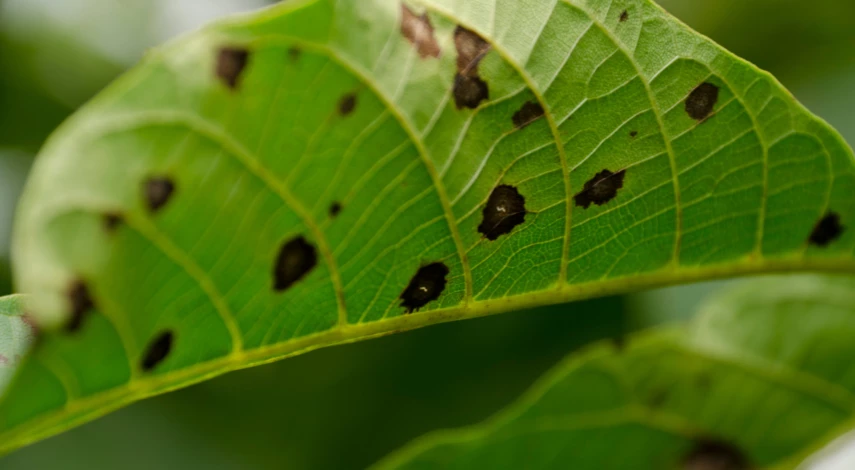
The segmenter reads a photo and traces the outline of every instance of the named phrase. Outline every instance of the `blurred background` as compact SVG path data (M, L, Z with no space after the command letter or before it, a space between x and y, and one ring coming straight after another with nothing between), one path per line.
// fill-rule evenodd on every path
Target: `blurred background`
M723 282L679 287L442 325L372 341L321 350L266 366L234 373L184 390L138 403L108 416L0 459L3 470L79 469L360 469L420 434L439 428L462 426L483 420L518 397L533 381L565 355L591 342L654 324L687 318L704 298ZM266 0L0 0L0 294L10 293L9 235L15 204L32 161L46 137L67 116L140 58L146 49L222 15L265 6ZM850 143L855 142L855 1L835 0L659 0L662 5L689 25L778 77L808 108L828 120ZM810 467L815 470L855 468L855 452Z

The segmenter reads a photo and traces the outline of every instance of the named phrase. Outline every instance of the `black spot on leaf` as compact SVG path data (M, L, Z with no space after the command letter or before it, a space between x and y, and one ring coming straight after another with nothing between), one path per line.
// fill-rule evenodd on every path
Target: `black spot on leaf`
M692 91L686 101L685 107L686 111L690 117L698 121L703 121L712 113L719 97L719 87L710 83L704 82Z
M273 269L273 274L274 282L273 286L276 291L284 291L308 274L317 265L317 257L316 248L306 241L304 237L300 236L285 243L280 250Z
M630 135L631 138L634 138L638 136L638 131L631 131L629 135Z
M171 331L166 331L161 333L151 342L147 348L141 364L142 370L147 372L152 370L160 363L167 358L173 346L174 336Z
M491 48L490 44L475 33L458 25L455 31L454 38L457 51L457 73L454 81L453 92L457 109L467 108L474 109L484 100L488 99L489 91L487 83L480 77L478 67L481 60Z
M512 121L515 127L519 128L523 128L540 118L544 115L544 111L541 105L537 102L527 101L512 117Z
M493 190L482 212L482 221L478 227L478 231L493 242L502 235L510 233L516 227L524 222L526 213L525 204L525 199L514 186L507 185L500 185Z
M331 218L334 218L338 216L342 209L342 205L338 202L333 202L330 207L329 210L329 214Z
M219 50L216 63L216 76L228 87L233 90L237 88L240 82L240 78L248 62L249 57L249 53L247 49L231 47L224 47Z
M619 20L621 23L626 22L629 18L629 12L626 10L624 10L621 14Z
M415 15L407 6L402 4L401 32L404 37L415 46L419 56L423 59L430 57L439 58L441 51L440 47L434 36L434 29L426 13L419 16Z
M483 101L488 98L488 85L478 76L471 77L459 74L455 77L454 86L454 93L455 103L458 109L466 108L475 109Z
M839 214L833 212L829 212L816 224L810 236L809 241L813 245L821 247L826 247L838 239L843 233L845 228L841 223Z
M115 231L123 221L122 214L115 212L110 212L103 215L103 220L104 226L107 231L111 233Z
M414 276L400 296L401 300L401 306L405 308L407 313L412 313L432 301L438 299L444 290L447 282L446 277L450 271L444 263L436 262L421 267Z
M294 62L298 61L302 53L301 49L295 46L293 46L288 49L288 56L291 61Z
M703 439L696 442L695 445L686 456L683 461L682 470L748 470L750 466L747 458L742 451L732 444L719 440Z
M151 212L155 212L162 208L168 202L175 190L175 185L169 178L161 176L149 177L144 183L143 191L145 200L148 207Z
M69 319L65 325L65 331L69 333L78 332L83 325L85 318L95 307L87 286L82 280L75 280L72 284L67 292L67 296L70 307L70 315Z
M357 102L356 93L350 93L343 96L340 100L338 105L339 113L343 116L347 116L352 113L356 106Z
M583 190L574 196L574 200L577 206L580 206L586 209L590 207L591 204L602 205L612 200L617 194L618 190L622 188L625 176L625 169L614 173L605 168L584 184Z

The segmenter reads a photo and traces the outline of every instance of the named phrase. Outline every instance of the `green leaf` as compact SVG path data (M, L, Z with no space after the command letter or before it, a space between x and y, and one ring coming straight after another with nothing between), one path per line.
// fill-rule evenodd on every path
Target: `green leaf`
M20 207L14 246L18 287L35 295L32 308L40 324L57 330L45 336L0 409L0 452L49 435L137 399L191 384L214 375L323 347L436 323L650 286L747 273L801 269L854 271L855 181L852 152L832 129L802 108L774 79L694 33L646 0L519 2L431 2L298 0L212 26L154 53L70 120L49 141L37 162Z
M21 295L0 296L0 395L5 390L11 380L16 369L22 358L30 348L35 332L29 318L25 317L23 304L25 297Z
M814 451L855 426L855 375L848 359L855 354L855 279L813 276L765 279L742 284L707 306L690 326L638 334L625 348L607 344L568 358L512 407L479 426L425 435L380 463L377 468L616 468L649 469L680 468L795 468Z

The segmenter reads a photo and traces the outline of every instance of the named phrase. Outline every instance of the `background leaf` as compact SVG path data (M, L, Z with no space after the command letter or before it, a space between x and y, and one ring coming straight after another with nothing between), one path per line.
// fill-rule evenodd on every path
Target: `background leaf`
M21 207L16 248L21 288L39 293L34 306L43 323L72 330L45 338L0 413L0 424L16 437L4 441L7 448L54 432L135 399L179 387L222 372L327 345L443 321L651 285L751 272L803 268L851 270L854 235L845 229L854 214L852 153L831 129L804 111L774 80L694 34L645 1L561 3L517 11L515 2L499 2L494 11L430 4L406 6L390 1L345 6L320 1L291 3L199 33L154 56L73 119L47 144ZM524 203L525 217L478 220ZM399 298L409 285L428 294L423 300ZM48 370L43 361L63 357L62 371ZM443 275L417 276L428 265ZM422 25L401 25L402 17Z
M854 426L855 392L852 364L839 359L855 354L851 339L855 331L855 279L816 276L766 279L740 285L706 307L689 327L639 334L625 346L605 344L567 360L510 409L480 426L431 434L409 445L377 467L381 468L639 468L795 468L808 454ZM727 462L729 466L711 467L713 462Z

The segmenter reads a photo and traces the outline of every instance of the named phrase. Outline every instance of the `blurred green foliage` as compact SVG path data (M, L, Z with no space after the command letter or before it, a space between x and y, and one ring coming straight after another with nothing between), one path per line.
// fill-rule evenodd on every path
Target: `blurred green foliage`
M362 468L416 436L440 427L455 427L478 422L514 400L532 381L567 353L594 340L624 334L625 330L685 317L715 284L661 290L623 298L612 298L438 326L376 340L322 350L263 367L243 371L135 405L77 429L22 450L0 460L3 470L191 468L220 469L329 469ZM30 160L52 129L80 105L155 43L157 22L177 14L192 15L205 9L255 7L260 0L137 0L112 3L104 0L0 0L0 185L0 294L11 292L8 256L10 214ZM660 0L662 5L689 25L778 77L811 110L830 121L851 142L855 142L855 90L855 3L838 0ZM93 46L91 28L80 25L110 22L105 34L120 35L110 52ZM58 27L47 11L61 1L64 11L87 15L88 21ZM104 13L105 4L125 14ZM26 16L19 13L23 3L30 7Z

